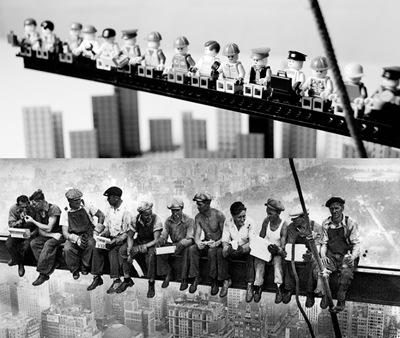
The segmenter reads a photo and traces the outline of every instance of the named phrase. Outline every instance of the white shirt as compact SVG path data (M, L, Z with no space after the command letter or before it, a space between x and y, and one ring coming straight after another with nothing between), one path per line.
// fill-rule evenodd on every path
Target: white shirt
M224 225L222 237L222 242L230 243L232 241L236 241L239 246L241 246L249 242L249 238L252 234L253 230L253 222L250 218L246 217L245 223L239 230L234 222L233 218L226 220Z
M107 208L105 212L105 219L104 224L107 230L109 230L111 237L115 237L128 231L128 229L132 226L133 218L131 212L127 209L126 205L122 202L120 206L116 209L108 204Z
M265 239L272 244L276 244L277 246L281 246L281 240L280 242L281 234L281 229L284 222L282 219L281 222L278 227L275 231L272 231L270 225L271 223L269 222L267 226L266 234Z

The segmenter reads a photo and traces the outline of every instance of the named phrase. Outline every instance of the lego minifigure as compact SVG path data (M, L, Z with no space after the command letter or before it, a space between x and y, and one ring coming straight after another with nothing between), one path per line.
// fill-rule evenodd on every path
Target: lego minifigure
M69 33L69 38L65 44L64 42L64 52L70 52L79 47L83 39L81 35L82 29L82 24L75 22L71 24L71 25Z
M270 67L267 65L270 48L266 47L264 48L256 48L251 50L251 56L253 60L254 64L251 68L250 73L249 83L254 84L263 85L267 85L271 78L272 73Z
M123 54L129 57L129 64L138 64L142 61L140 47L136 43L137 29L133 29L131 30L123 30L122 33L122 38L124 41L124 45L122 46L122 50L121 50Z
M319 97L322 99L327 100L329 96L333 90L333 86L332 82L327 74L329 67L327 58L323 56L319 56L314 58L311 62L311 67L313 71L313 75L307 79L302 88L303 92L307 90L308 96L315 97Z
M102 33L102 37L104 41L100 47L96 56L96 58L100 58L100 57L104 58L111 59L118 56L120 54L120 50L119 46L117 42L115 42L116 32L114 29L110 28L105 28Z
M147 48L143 57L143 65L146 66L155 67L159 71L163 71L165 66L165 62L166 58L163 52L160 48L160 41L162 40L161 33L154 31L149 34L146 39L147 41Z
M43 50L51 52L57 51L57 46L60 41L57 37L53 31L54 31L54 23L48 20L46 20L41 23L42 34L41 35L41 46Z
M220 46L217 41L209 40L204 45L205 49L204 50L204 54L199 60L196 64L195 69L199 76L206 77L210 77L214 80L218 79L218 74L219 76L218 69L220 68L221 62L217 56L220 50Z
M362 65L354 63L347 64L344 70L345 78L345 84L354 85L358 86L360 93L360 97L363 99L367 98L368 94L367 95L367 90L364 84L361 80L364 74Z
M189 42L187 38L183 36L179 36L174 42L174 50L176 54L173 56L171 70L175 72L187 73L193 69L195 62L191 56L188 51Z
M82 32L83 36L83 39L81 43L78 47L73 50L73 54L78 55L82 54L82 56L83 56L94 59L94 58L97 53L99 49L99 45L96 39L96 35L95 35L97 31L95 27L91 25L88 25L83 28Z
M40 42L41 42L39 33L36 30L37 25L36 21L32 18L29 18L24 21L24 37L21 42L21 46L24 47L31 47L33 51L34 50L38 50L40 47Z
M296 51L289 51L289 54L287 60L287 67L285 70L287 78L288 77L292 79L292 84L293 88L296 92L296 89L302 87L305 81L305 76L303 72L301 70L302 68L307 55L304 54Z
M239 85L243 84L243 81L245 76L245 72L244 68L242 64L239 60L239 55L240 51L238 45L234 43L228 43L224 48L222 54L227 57L228 61L222 65L222 71L219 76L220 78L229 80L233 80Z

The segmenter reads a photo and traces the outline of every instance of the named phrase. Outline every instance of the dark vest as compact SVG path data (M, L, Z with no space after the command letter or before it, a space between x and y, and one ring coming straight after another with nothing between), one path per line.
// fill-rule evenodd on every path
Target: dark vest
M149 224L145 225L140 220L139 222L140 215L136 215L136 231L138 235L137 238L137 242L140 244L144 244L150 242L154 240L154 231L153 231L156 220L156 214L152 214Z
M82 206L82 208L74 212L68 212L68 231L71 233L75 234L80 235L84 233L88 233L92 231L93 229L92 224L88 215L85 209Z

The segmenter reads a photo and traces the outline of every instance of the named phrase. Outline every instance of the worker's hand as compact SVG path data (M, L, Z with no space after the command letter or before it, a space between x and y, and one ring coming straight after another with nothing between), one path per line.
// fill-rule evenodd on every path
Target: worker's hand
M232 249L231 245L227 245L223 247L222 254L224 258L227 258L229 255Z
M325 268L328 264L329 262L329 261L328 257L324 256L325 257L321 257L321 261Z
M95 232L100 233L105 229L105 226L103 224L97 223L95 226Z
M206 246L206 243L202 242L201 242L197 245L199 250L203 250Z
M60 240L62 236L61 233L54 233L53 232L52 237L58 241Z
M27 215L25 217L24 216L25 222L30 223L28 222L33 223L34 221L34 220L31 216Z
M144 243L143 245L139 245L139 252L142 253L146 253L147 251L147 247Z
M78 238L76 242L77 245L80 246L82 245L82 238L78 236Z
M73 243L77 243L77 242L79 238L79 236L75 234L69 234L68 236L68 240L72 242Z
M279 247L275 244L270 244L269 246L268 244L268 248L269 252L273 255L275 255L279 254Z
M183 251L185 248L185 246L181 243L180 242L176 244L175 253L175 255L180 255Z
M352 255L345 255L344 259L343 260L343 264L347 264L349 267L353 267L354 263L354 261Z

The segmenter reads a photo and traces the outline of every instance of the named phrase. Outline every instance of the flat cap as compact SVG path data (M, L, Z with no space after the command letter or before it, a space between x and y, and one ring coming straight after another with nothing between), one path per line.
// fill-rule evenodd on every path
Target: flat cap
M212 200L212 196L209 193L205 192L201 192L203 193L198 193L194 196L193 201L200 201L198 202L206 201L210 201Z
M70 29L73 30L82 30L82 26L83 27L81 23L77 22L73 22L71 25Z
M183 209L184 205L184 203L181 199L177 198L173 198L169 204L167 206L168 209Z
M300 207L298 208L293 210L289 215L291 218L296 218L300 216L304 215L303 209ZM307 214L310 212L308 211L310 210L306 209Z
M87 25L83 28L82 33L90 34L90 33L92 34L97 32L97 29L92 25Z
M122 195L122 191L119 187L113 186L109 188L103 193L103 196L116 196L121 197Z
M265 58L268 57L271 49L268 47L263 47L259 48L255 48L251 50L251 57L253 58L257 58L257 60L260 60Z
M35 191L29 198L29 200L36 200L34 201L39 200L44 200L44 195L41 189L39 189Z
M326 207L330 207L330 205L334 203L338 203L343 205L345 204L345 200L343 198L335 196L336 197L333 197L329 198L325 204Z
M65 197L69 200L77 200L82 198L83 194L79 189L75 188L71 188L65 193Z
M274 210L280 211L284 211L285 209L281 201L271 198L270 197L264 205Z
M122 35L122 39L126 40L129 39L133 38L137 36L137 31L139 30L135 29L132 29L128 30L123 30L121 31Z
M139 213L152 209L153 205L153 203L145 201L144 201L140 202L140 203L137 209L137 210Z

